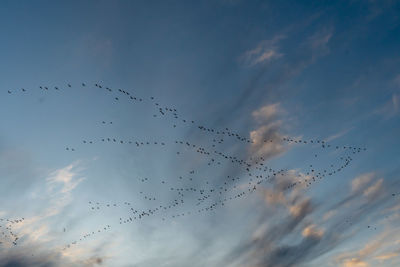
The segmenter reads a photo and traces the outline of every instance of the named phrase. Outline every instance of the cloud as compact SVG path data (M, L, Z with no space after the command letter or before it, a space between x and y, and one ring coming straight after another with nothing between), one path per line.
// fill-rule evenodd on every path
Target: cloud
M261 123L265 123L270 122L270 121L275 119L280 109L280 104L278 103L274 103L276 104L272 104L264 106L257 110L253 111L252 115L254 119Z
M251 146L252 154L263 158L268 159L280 154L286 150L281 142L282 138L278 131L279 129L280 123L270 123L272 124L262 126L255 130L250 132L250 138L253 142Z
M282 122L276 118L282 111L278 102L274 104L266 105L257 110L252 113L253 118L257 121L259 125L258 128L250 132L250 138L252 142L250 149L251 154L259 157L263 157L264 159L268 159L278 155L284 152L285 148L282 143L283 135L279 132Z
M309 44L313 51L317 51L320 53L328 53L329 49L328 44L333 35L333 29L331 28L324 28L316 32L310 37L309 38Z
M316 30L314 33L305 40L303 49L305 49L309 50L310 56L310 63L315 63L318 59L327 55L330 53L329 42L330 42L332 37L333 37L333 27L326 26Z
M293 87L289 87L283 86L289 83L309 66L313 64L321 57L329 53L329 43L333 34L333 27L326 27L319 29L312 35L302 40L295 39L294 36L298 36L298 31L306 30L310 23L318 18L321 14L316 14L299 23L288 27L271 39L262 41L254 48L244 53L239 59L243 64L251 69L249 73L248 80L241 90L241 92L230 106L224 107L221 113L230 114L231 119L243 114L247 114L248 110L242 111L250 105L259 104L261 99L275 99L290 94ZM283 48L278 46L282 41L287 39L287 42L295 42L299 44L297 49L293 49L282 52ZM225 124L227 119L219 118L212 124L217 125Z
M61 261L69 262L73 263L73 266L91 267L104 266L109 266L105 264L108 260L112 258L109 254L108 256L110 250L115 248L115 241L113 240L95 246L94 248L87 246L74 246L66 250L61 251Z
M95 266L102 265L104 261L101 257L99 257L95 256L97 257L92 257L84 261L84 264L89 267L90 266Z
M399 251L393 251L393 246L400 231L400 230L397 226L393 227L392 226L387 228L379 234L371 237L371 240L364 245L360 249L348 252L342 253L336 256L336 261L342 266L376 266L376 261L384 262L383 261L391 260L399 255Z
M46 179L48 183L50 186L56 183L60 183L63 184L63 189L62 187L61 193L67 193L71 191L83 180L82 178L74 181L73 178L77 175L72 170L76 165L76 163L68 166L62 169L56 171L52 173L50 177Z
M326 221L333 217L337 212L336 210L331 210L327 212L323 215L323 220Z
M78 174L75 170L79 164L79 162L75 162L75 163L50 173L44 185L39 187L39 190L33 194L33 199L29 200L39 206L40 205L41 212L39 212L33 216L26 216L24 220L18 224L14 224L13 228L22 239L18 243L22 245L26 242L38 242L43 243L52 241L55 239L50 232L50 227L48 219L60 213L65 207L71 203L72 199L72 190L85 178L77 178Z
M377 177L375 173L371 172L372 173L361 174L363 175L358 176L352 180L351 185L351 193L352 193L349 197L349 198L353 198L358 194L362 192L362 195L367 198L368 201L371 202L375 201L378 198L384 193L384 189L383 185L384 179L382 178L379 179L372 184L370 183L377 179Z
M267 190L269 189L265 190L265 198L266 202L273 205L278 204L287 204L286 198L283 192L279 191L278 192L274 190Z
M11 252L6 256L0 258L0 266L9 267L23 267L27 266L34 267L52 267L61 266L56 262L59 262L59 255L55 253L53 254L44 254L36 255L31 253L28 249L25 253ZM71 264L63 266L72 266Z
M365 1L366 6L368 10L367 20L373 20L382 15L383 14L389 15L390 13L387 11L391 11L396 9L392 6L397 3L397 1L389 0L384 0L376 1L372 0L370 1Z
M287 185L297 181L296 171L290 170L287 174L272 181L274 190L266 189L261 191L262 195L268 206L275 205L282 207L279 211L280 216L279 223L273 224L271 219L275 214L271 214L266 211L260 218L259 227L255 230L250 239L237 247L227 256L227 262L231 263L235 263L240 266L267 266L282 267L299 265L308 258L315 247L319 244L323 237L324 231L315 225L307 223L306 219L308 215L312 214L316 206L311 200L302 194L303 187L289 191L285 190ZM297 235L301 240L293 245L289 245L282 241L293 235ZM299 227L304 223L305 227Z
M261 41L255 48L248 51L244 53L244 54L241 58L247 66L253 66L259 64L264 64L270 62L283 56L284 54L280 53L277 44L280 40L284 39L286 37L283 35L278 35L270 39Z
M351 188L352 192L358 192L361 190L372 180L375 175L374 173L368 173L358 176L352 180L351 184Z
M40 245L36 244L32 244L28 245L24 245L21 250L21 248L7 252L7 254L0 254L0 266L9 267L58 267L90 267L103 266L104 261L106 257L94 256L84 260L73 260L72 258L64 257L59 251L55 250L51 250L47 249ZM86 253L90 253L91 252L85 249Z
M335 210L339 212L342 208L348 209L356 204L361 206L354 210L352 214L348 214L347 217L352 217L353 222L355 223L360 220L364 217L367 216L370 211L375 209L379 206L383 204L386 200L384 192L383 181L376 180L378 176L373 172L357 175L350 183L350 192L338 202L329 207L329 210Z
M307 199L299 203L293 204L295 205L290 206L289 210L291 215L295 218L301 217L311 212L312 210L311 203L309 199Z
M273 208L284 207L290 215L291 212L293 216L299 215L300 211L298 211L302 208L299 199L303 198L302 192L305 187L301 184L302 179L298 177L299 173L295 170L287 170L284 174L277 177L271 179L272 188L261 188L261 194L266 204L269 208ZM287 187L296 184L298 185L290 190L292 191L288 191ZM304 177L303 173L301 177Z
M314 224L312 224L303 229L302 235L305 237L313 237L319 239L321 239L324 234L324 230L319 228Z
M367 197L369 200L373 200L377 198L383 191L383 178L382 178L377 181L377 182L366 189L363 193L363 195Z
M300 183L299 172L295 170L290 170L284 176L270 180L273 187L260 190L265 207L264 213L260 216L258 226L245 242L231 251L222 265L267 267L272 266L285 267L308 266L312 263L322 262L326 263L328 255L342 244L353 239L355 235L363 229L358 226L359 222L368 221L371 217L376 216L376 212L380 211L386 200L383 193L384 180L373 172L358 175L349 183L350 191L339 200L337 204L330 207L317 202L307 195L306 187ZM336 266L376 266L373 261L395 258L394 251L386 251L397 235L398 228L394 228L375 238L371 242L355 252L343 253L334 257L333 262L337 262ZM296 184L298 185L287 191L288 185ZM277 224L275 218L279 218Z
M369 265L365 262L361 260L356 258L351 258L353 259L347 259L342 263L343 265L343 267L368 267Z
M383 254L375 257L374 259L381 261L385 261L389 259L391 259L400 255L399 254L398 252L393 252L391 253Z
M339 138L345 135L355 127L352 127L341 131L337 133L332 135L325 139L326 142L330 142Z
M80 174L83 169L78 161L50 173L49 172L48 176L30 201L40 206L40 212L32 216L26 216L23 221L13 225L13 230L19 238L17 246L14 247L6 242L2 244L3 251L0 254L0 266L94 266L99 265L104 261L104 257L96 256L86 259L93 252L86 249L84 254L69 254L62 250L62 245L59 244L60 239L57 232L54 229L54 223L58 222L58 216L73 200L73 191L84 179ZM80 255L84 260L76 256Z
M393 95L392 93L391 99L381 106L373 111L374 114L377 114L382 116L386 119L390 119L390 118L395 116L399 114L400 106L400 97L398 94L394 93Z
M79 172L78 166L80 162L75 162L71 164L50 174L50 175L46 180L47 196L51 196L49 201L51 205L47 208L45 217L52 216L57 214L72 201L72 191L75 187L85 179L82 177L78 178ZM78 169L77 171L74 169Z

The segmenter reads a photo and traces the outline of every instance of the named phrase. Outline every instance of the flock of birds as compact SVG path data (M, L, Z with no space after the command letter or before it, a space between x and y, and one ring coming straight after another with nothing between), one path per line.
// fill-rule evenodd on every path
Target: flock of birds
M87 201L89 212L100 212L106 209L123 210L123 216L119 217L115 224L128 224L143 220L148 217L159 216L162 221L166 221L182 217L214 211L232 201L238 199L244 199L255 192L265 184L288 175L288 169L273 168L268 163L268 159L261 156L256 156L249 157L241 153L243 157L225 152L223 145L230 142L248 147L254 144L253 140L246 136L228 128L218 129L205 126L183 115L174 107L161 104L155 97L140 97L126 90L110 88L95 82L94 87L109 95L111 101L116 102L127 101L133 104L140 103L150 108L154 119L164 118L174 128L188 126L195 129L209 141L205 143L199 143L189 140L152 140L124 139L117 136L104 136L100 138L84 138L75 145L68 145L64 148L66 152L77 153L83 149L89 150L91 146L107 144L130 146L138 150L147 148L160 149L172 151L179 160L184 161L187 153L195 154L207 163L201 168L207 168L211 170L220 166L229 166L236 169L235 175L230 174L223 177L218 177L218 181L198 177L199 169L190 169L186 175L178 175L172 178L152 179L145 177L138 178L138 182L145 185L151 182L157 186L157 190L151 190L150 192L140 191L139 196L152 207L142 208L136 206L129 200L122 202L111 201L103 203L96 201ZM264 139L263 143L276 143L289 146L308 146L313 152L312 156L316 162L320 155L334 151L338 151L338 159L327 166L319 168L311 163L300 172L296 172L296 180L286 186L285 190L290 190L299 186L308 187L325 178L339 173L349 166L357 154L367 150L361 147L333 145L323 140L293 138L285 136L281 138ZM25 94L31 90L47 91L52 90L61 92L74 87L83 88L91 86L85 82L75 85L68 83L64 86L40 86L30 89L7 90L9 95ZM68 244L62 249L67 249L103 232L109 231L114 226L107 224L86 232ZM3 239L7 237L16 245L19 238L12 230L13 224L23 222L24 218L16 220L1 219L0 223L4 222L3 229ZM164 202L156 193L160 191L167 192L173 199ZM116 122L103 120L98 123L112 127Z
M15 224L22 223L25 219L23 218L11 220L7 218L0 218L0 228L2 240L0 240L0 245L3 244L3 240L10 240L13 245L17 245L17 242L19 238L17 234L14 232L13 231L13 227Z

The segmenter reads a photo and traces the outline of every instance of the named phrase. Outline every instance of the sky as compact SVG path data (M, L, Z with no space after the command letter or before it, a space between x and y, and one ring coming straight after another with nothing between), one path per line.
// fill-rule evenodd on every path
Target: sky
M232 0L198 1L100 1L1 1L0 6L0 180L0 266L111 266L119 267L190 266L275 267L306 266L340 266L345 267L400 266L400 153L400 2L395 0L369 1L254 1Z

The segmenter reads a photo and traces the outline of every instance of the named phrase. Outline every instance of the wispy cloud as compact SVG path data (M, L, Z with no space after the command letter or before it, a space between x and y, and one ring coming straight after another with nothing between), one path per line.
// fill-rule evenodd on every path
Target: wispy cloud
M290 170L287 174L272 181L272 188L266 188L261 191L266 205L264 214L260 217L259 226L249 238L247 242L233 250L227 257L227 261L234 266L279 266L283 267L296 266L308 266L322 256L338 247L351 239L359 229L351 227L378 212L385 201L384 196L384 180L374 173L369 173L357 176L350 182L348 193L338 200L338 204L333 207L324 206L305 194L306 187L300 185L299 174L296 170ZM379 242L366 246L363 250L338 256L333 261L342 266L369 266L369 260L382 260L395 258L394 251L378 250L376 246L382 247L386 237L391 234L386 233L381 237ZM299 185L288 191L287 186L295 183ZM277 215L279 214L279 224L272 223ZM393 228L390 233L394 234L399 228Z
M394 93L393 93L390 100L389 100L384 104L374 110L373 113L383 116L386 120L387 119L391 118L399 114L400 106L400 97L398 94Z
M363 189L369 183L370 183L375 175L375 174L371 172L372 173L368 173L360 175L354 178L351 183L351 189L353 193L356 193Z
M330 136L325 139L326 142L330 142L334 140L338 139L344 136L354 128L355 127L349 127L351 128L345 129Z
M371 201L377 198L381 194L384 192L383 185L383 178L381 178L372 185L367 188L363 193L363 195L369 199Z
M279 51L278 42L286 37L283 35L278 35L270 39L261 41L255 48L248 51L244 53L244 54L241 58L247 66L253 66L259 64L263 64L268 63L285 55Z
M17 254L11 251L12 247L7 245L9 252L0 254L0 266L9 266L6 264L17 264L12 266L77 266L74 263L77 259L61 252L62 245L57 243L58 237L54 230L52 218L61 213L73 200L73 191L84 179L80 174L82 168L80 162L75 162L51 173L46 179L42 189L37 193L32 202L39 202L43 209L42 212L34 216L25 218L22 222L13 225L13 229L19 237L18 245L19 249ZM90 261L79 266L93 266L97 261ZM50 252L49 247L52 248Z
M321 228L317 228L319 227L314 224L312 224L308 226L302 231L302 235L305 237L314 237L319 239L323 237L324 233L324 230Z
M258 128L250 132L250 138L252 142L250 150L252 155L255 155L267 159L278 155L284 152L285 148L282 142L283 135L280 133L280 129L282 122L278 118L279 115L283 113L283 111L278 102L274 104L266 105L257 110L252 113L253 118L257 121L259 125Z
M337 255L335 261L344 267L349 266L375 266L378 262L382 263L383 261L390 260L398 256L399 256L399 251L394 251L393 248L396 238L400 232L399 228L388 228L380 234L374 237L360 249L351 252L347 252Z
M309 197L305 197L302 193L303 187L299 187L290 192L285 190L287 185L298 181L296 170L291 170L285 175L283 175L273 181L273 190L266 189L261 191L268 208L272 206L284 207L278 211L282 217L278 224L269 223L270 219L273 214L266 213L260 217L259 226L254 232L249 240L232 251L227 257L227 261L236 266L293 266L295 263L299 265L308 258L312 248L318 245L324 234L324 230L314 224L309 224L305 219L315 210L315 206ZM288 245L282 241L296 233L301 239L299 243L292 245ZM271 193L276 194L271 198Z
M333 35L333 29L331 28L324 28L316 32L310 37L309 36L309 41L310 45L313 50L325 50L325 52L328 48L328 44Z

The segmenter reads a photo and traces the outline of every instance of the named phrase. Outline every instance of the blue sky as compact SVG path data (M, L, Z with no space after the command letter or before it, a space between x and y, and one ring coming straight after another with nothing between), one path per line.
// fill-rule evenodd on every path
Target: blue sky
M359 267L400 265L400 229L398 221L400 206L399 172L400 124L400 3L395 1L262 1L220 0L210 1L3 1L0 5L0 89L0 201L0 266L332 266Z

